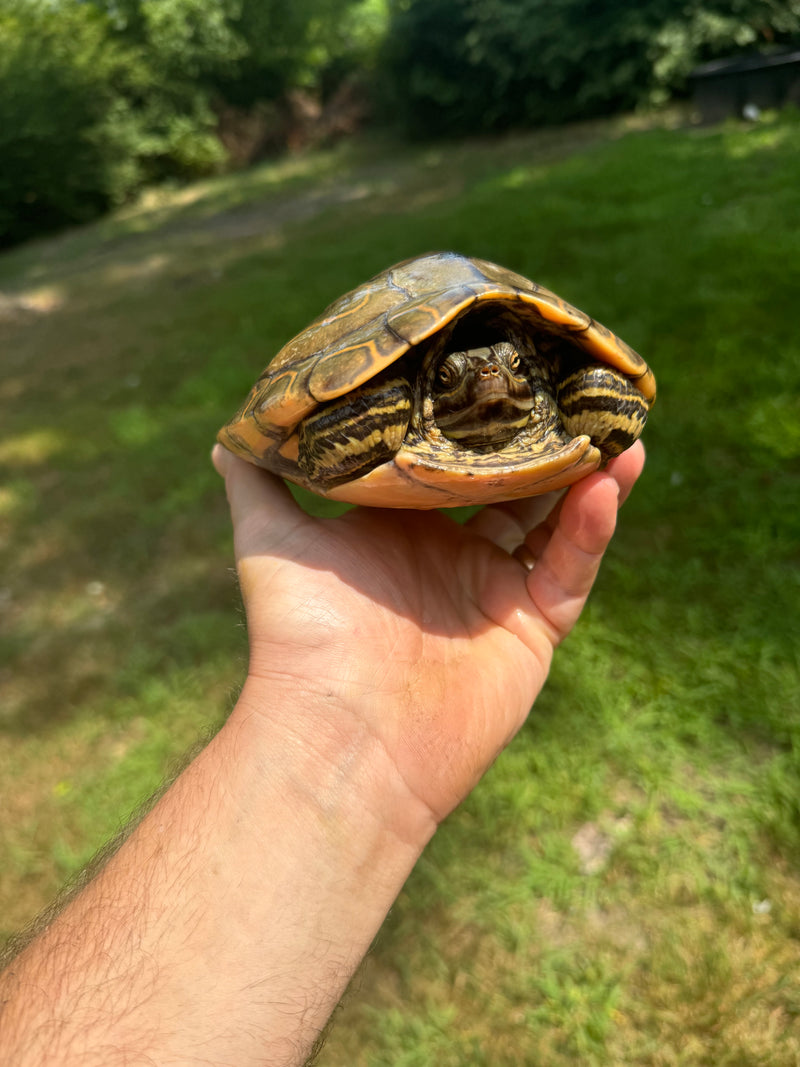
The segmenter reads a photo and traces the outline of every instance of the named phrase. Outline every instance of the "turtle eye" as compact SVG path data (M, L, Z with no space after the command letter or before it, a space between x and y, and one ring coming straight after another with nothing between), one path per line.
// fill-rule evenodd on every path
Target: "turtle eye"
M462 361L459 354L450 354L439 366L436 373L436 379L438 384L445 388L452 388L459 379Z
M498 358L502 359L505 364L510 370L515 371L519 368L521 361L515 346L508 342L501 342L493 346L493 351Z

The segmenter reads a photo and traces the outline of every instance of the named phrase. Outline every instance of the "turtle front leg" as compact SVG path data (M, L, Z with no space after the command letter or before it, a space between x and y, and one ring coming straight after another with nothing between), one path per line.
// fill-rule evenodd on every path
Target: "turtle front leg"
M564 428L571 436L588 435L601 453L605 462L629 448L643 432L649 409L646 399L626 376L609 367L598 364L589 364L574 369L563 378L558 387L557 402Z
M381 376L336 400L326 403L304 420L299 429L298 458L299 466L314 485L326 490L362 477L378 466L391 460L401 446L406 434L411 416L412 394L409 382L395 373L393 377Z

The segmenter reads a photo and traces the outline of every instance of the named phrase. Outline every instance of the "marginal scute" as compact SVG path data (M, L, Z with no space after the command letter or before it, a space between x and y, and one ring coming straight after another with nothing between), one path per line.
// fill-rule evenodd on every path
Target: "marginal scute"
M655 378L643 358L605 327L549 290L496 264L451 253L437 253L401 262L336 300L280 351L260 377L239 411L219 433L219 440L232 451L299 484L334 499L379 506L424 508L486 503L531 495L566 486L596 469L603 460L598 449L582 431L572 438L553 414L553 432L542 437L541 424L534 420L507 445L477 449L449 442L431 421L432 406L426 392L434 368L446 343L470 347L474 338L507 326L512 337L530 338L530 347L549 381L553 368L589 361L610 367L627 378L649 409L655 398ZM327 489L303 473L298 460L298 440L304 421L323 406L360 389L382 372L409 380L414 407L409 429L396 454L367 473ZM359 410L369 420L372 391L365 389Z
M354 335L369 337L382 325L388 312L405 300L402 294L378 287L365 287L366 291L357 290L336 301L330 306L303 331L280 350L267 370L268 377L278 369L309 358L323 358L327 355L335 355L341 350L343 343L354 344Z
M534 294L520 293L520 300L527 305L532 306L541 317L550 323L571 331L577 332L585 330L592 324L592 319L585 313L567 303L555 294L540 286Z
M267 428L271 425L283 427L291 427L317 405L310 392L308 383L316 362L312 356L305 359L288 367L284 371L263 376L251 392L251 396L243 411L250 414L262 427Z
M483 277L497 284L505 290L512 288L531 293L546 292L542 287L523 276L486 260L476 258L471 261Z

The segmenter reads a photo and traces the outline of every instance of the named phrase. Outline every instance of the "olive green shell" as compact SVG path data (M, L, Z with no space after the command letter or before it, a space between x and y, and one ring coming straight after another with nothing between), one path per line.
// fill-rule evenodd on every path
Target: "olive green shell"
M469 452L441 440L428 445L416 440L400 449L394 459L347 484L325 491L310 483L297 464L297 425L321 404L352 391L441 331L451 328L475 310L493 305L513 312L536 344L549 337L625 374L651 406L656 396L655 378L643 358L608 329L542 286L492 263L451 253L437 253L408 260L387 270L337 300L280 351L258 379L240 410L221 430L217 438L227 449L300 485L334 499L385 507L428 508L487 503L541 493L569 485L599 467L602 458L587 436L575 437L565 446L529 455Z

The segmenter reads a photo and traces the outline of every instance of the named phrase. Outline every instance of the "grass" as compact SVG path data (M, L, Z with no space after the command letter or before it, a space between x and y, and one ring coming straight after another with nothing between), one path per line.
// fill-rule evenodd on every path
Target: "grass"
M377 144L312 155L178 193L161 193L121 216L0 256L0 574L0 924L7 935L30 919L159 782L173 761L226 714L243 676L246 646L231 565L228 513L207 456L214 434L275 350L338 293L401 258L442 247L494 259L541 281L616 330L652 362L661 393L646 433L649 468L629 503L588 613L557 659L549 685L520 736L436 837L406 887L337 1017L321 1060L322 1067L448 1065L797 1065L800 1061L800 625L800 343L797 332L800 123L789 114L751 127L636 131L605 125L498 141L404 151Z

